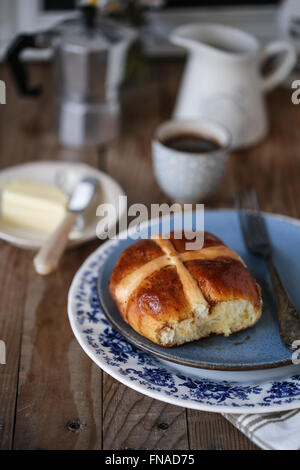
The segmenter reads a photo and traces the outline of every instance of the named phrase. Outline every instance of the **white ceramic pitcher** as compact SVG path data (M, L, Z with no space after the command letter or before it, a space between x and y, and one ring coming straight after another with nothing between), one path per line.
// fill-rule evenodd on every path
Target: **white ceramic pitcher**
M233 147L238 148L253 145L264 138L268 130L268 124L264 100L264 92L272 90L288 76L296 61L296 55L292 45L287 42L278 41L269 43L265 48L261 48L259 42L252 36L236 28L214 24L194 24L180 26L172 32L170 39L174 43L188 49L189 53L188 62L186 66L174 113L174 118L207 118L223 124L231 132ZM262 77L261 69L267 60L277 56L282 56L270 73Z

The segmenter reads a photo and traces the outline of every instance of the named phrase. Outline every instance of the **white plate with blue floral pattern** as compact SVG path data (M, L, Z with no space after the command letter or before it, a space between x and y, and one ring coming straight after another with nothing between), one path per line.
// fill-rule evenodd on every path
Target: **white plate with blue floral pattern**
M131 345L117 332L109 324L99 304L97 294L97 283L98 273L109 255L118 247L121 240L110 240L98 248L84 263L74 277L69 293L68 310L71 326L76 337L82 347L92 360L106 372L124 384L150 397L176 405L194 409L228 413L256 413L280 411L300 407L300 368L295 365L272 369L234 372L197 369L174 364L158 358ZM268 219L282 224L282 230L299 230L300 237L300 221L281 216L268 215ZM234 211L222 210L218 211L206 211L206 218L218 216L223 219L233 219L237 217ZM231 222L224 230L230 231ZM215 234L221 236L220 232Z

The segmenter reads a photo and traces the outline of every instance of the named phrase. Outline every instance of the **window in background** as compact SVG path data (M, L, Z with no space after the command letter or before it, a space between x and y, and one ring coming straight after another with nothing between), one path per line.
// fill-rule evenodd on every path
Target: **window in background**
M266 5L268 4L275 5L280 3L280 0L221 0L181 0L166 0L166 7L197 7L201 6L203 7L224 6L239 6L243 5L247 6L260 5Z
M279 0L217 0L167 0L165 2L167 7L196 7L227 6L252 5L273 4L277 4L281 1ZM75 8L78 1L76 0L43 0L44 10L49 11L69 10ZM137 2L140 0L136 0Z
M60 11L71 10L75 8L77 3L79 3L75 0L43 0L43 9L46 11Z

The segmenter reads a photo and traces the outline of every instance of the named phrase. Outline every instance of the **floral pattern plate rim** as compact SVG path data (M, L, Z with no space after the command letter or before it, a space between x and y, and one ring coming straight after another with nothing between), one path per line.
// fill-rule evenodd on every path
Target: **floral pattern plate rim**
M281 411L300 407L300 374L288 374L287 377L259 382L250 380L243 382L229 380L220 380L204 377L194 377L182 369L178 371L168 364L128 343L124 338L111 327L99 305L97 297L96 286L99 269L107 257L118 245L119 240L110 240L101 246L87 258L74 277L69 293L68 304L69 319L74 333L78 341L84 350L97 365L117 380L131 388L150 397L176 405L195 409L215 412L238 413L257 413ZM282 219L298 225L299 221L285 217L277 216ZM227 372L223 372L226 379Z

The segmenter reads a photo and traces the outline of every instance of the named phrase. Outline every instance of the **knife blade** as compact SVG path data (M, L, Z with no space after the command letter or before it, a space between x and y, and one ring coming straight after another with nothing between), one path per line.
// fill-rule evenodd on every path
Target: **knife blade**
M84 211L88 206L91 202L96 192L99 183L97 179L93 177L86 177L81 180L76 186L70 198L68 205L68 210L71 212L79 213Z

